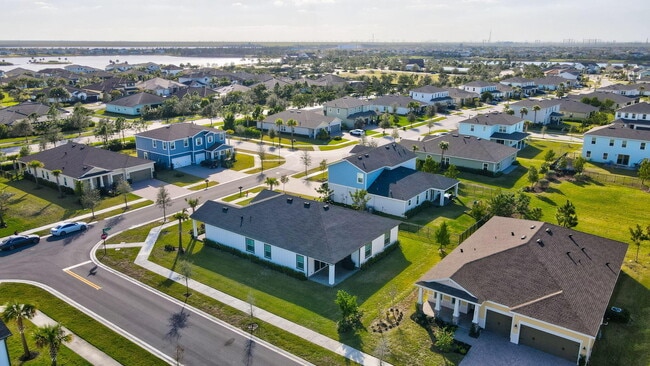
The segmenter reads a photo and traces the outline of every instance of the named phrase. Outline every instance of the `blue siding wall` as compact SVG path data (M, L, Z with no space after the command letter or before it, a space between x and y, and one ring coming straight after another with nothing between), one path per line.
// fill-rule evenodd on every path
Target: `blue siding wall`
M367 189L367 178L363 180L365 184L357 184L357 173L363 173L362 171L347 161L344 160L337 163L333 164L328 167L328 180L330 183L342 185L358 189Z
M163 149L163 140L156 140L156 148L153 147L153 139L145 137L136 136L136 148L138 157L144 158L144 151L148 151L148 159L154 161L163 166L169 168L171 163L171 159L187 155L192 155L193 149L195 157L197 153L204 153L205 149L209 148L216 143L225 143L225 132L221 133L215 133L211 131L202 131L195 135L188 137L188 146L185 146L185 138L173 141L176 148L171 149L172 141L165 141L167 148ZM211 142L207 140L211 138Z

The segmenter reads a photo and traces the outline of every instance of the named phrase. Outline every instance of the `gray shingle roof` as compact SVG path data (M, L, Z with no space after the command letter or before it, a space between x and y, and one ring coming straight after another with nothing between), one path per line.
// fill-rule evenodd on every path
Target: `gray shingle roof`
M317 259L332 264L336 263L372 240L398 225L399 221L375 215L304 199L286 194L267 195L262 191L263 198L245 207L233 207L212 201L208 201L197 210L191 217L208 225L218 227L228 231Z
M617 119L611 124L604 126L595 127L584 134L586 136L598 136L620 138L624 138L633 140L650 141L650 130L646 129L633 129L628 126L631 124L637 124L646 125L643 123L635 123L638 121ZM637 122L643 122L642 120Z
M28 118L29 115L33 113L40 117L45 115L49 112L49 107L41 103L31 102L24 102L17 105L1 109L0 110L0 124L11 125L16 121Z
M345 97L337 99L324 103L324 107L343 108L354 108L367 105L371 104L367 100L363 100L351 97Z
M525 107L529 110L529 114L533 113L532 108L533 106L538 105L543 109L558 105L562 102L558 99L549 99L537 100L527 99L529 100L524 100L511 104L511 107Z
M603 92L593 92L586 94L572 94L568 95L569 98L577 100L581 100L584 98L592 98L596 97L599 101L604 102L607 98L611 100L618 104L625 104L633 102L636 99L633 97L626 96L613 93Z
M542 222L499 217L494 217L423 276L419 280L426 282L451 279L477 298L479 302L492 301L507 306L514 312L593 336L598 333L605 311L615 286L627 248L627 244Z
M173 141L190 137L192 137L204 131L211 131L217 133L224 131L218 129L204 126L196 125L192 123L175 123L159 128L138 133L136 136L144 137L164 141Z
M363 149L363 152L343 159L346 160L360 169L365 172L369 172L386 167L395 167L417 157L410 149L398 144L393 143L382 146L367 149Z
M505 113L497 112L499 113L489 113L479 114L468 119L463 120L458 123L462 123L493 126L498 125L511 126L524 121L520 116L512 115Z
M446 92L447 90L442 88L430 85L426 85L415 89L412 89L411 92L424 93L435 93Z
M148 105L163 104L164 98L153 94L145 93L138 93L128 96L112 101L106 104L127 107L134 107L140 105Z
M374 105L387 106L391 106L395 104L399 107L408 108L408 103L414 102L418 104L418 105L422 105L422 103L411 98L407 96L393 95L385 95L369 101Z
M59 169L63 171L63 174L75 178L82 178L94 168L110 171L139 166L152 163L152 161L131 156L78 143L68 142L68 143L31 155L17 159L22 162L27 163L33 160L37 160L42 162L47 170L54 170Z
M400 167L390 170L384 170L376 179L368 189L368 193L380 196L404 200L410 199L428 189L432 188L440 190L447 190L459 183L456 179L448 178L441 175L422 172L404 167Z
M324 115L322 109L314 110L298 110L294 109L292 110L286 110L266 117L263 122L268 123L272 123L274 124L277 119L282 119L285 125L288 120L293 119L299 123L296 127L316 128L323 123L332 123L337 117L327 116ZM291 132L291 128L287 126L287 131Z
M560 111L564 113L564 112L583 113L590 113L599 111L599 108L593 106L589 104L583 103L577 100L566 99L562 99L560 106Z
M650 104L646 102L642 102L620 108L617 112L630 113L650 114Z
M502 133L496 132L497 133L493 133L490 137L492 139L502 139L515 141L519 141L523 140L529 136L531 134L523 132Z
M5 324L1 319L0 321L0 340L3 340L7 338L12 335L12 334Z
M445 141L449 143L449 147L445 154L446 157L452 157L472 160L486 162L498 163L511 156L516 155L518 149L490 141L470 136L460 136L455 133L450 135L440 136L427 139L422 141L404 140L399 143L406 147L411 147L415 144L418 148L418 152L436 156L440 156L441 152L439 145L440 141Z

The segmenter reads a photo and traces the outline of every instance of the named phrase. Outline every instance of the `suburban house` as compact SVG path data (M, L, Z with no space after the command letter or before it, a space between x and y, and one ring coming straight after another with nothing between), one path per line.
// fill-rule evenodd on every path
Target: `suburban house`
M348 128L353 126L356 118L362 118L367 122L376 116L374 109L370 109L370 101L351 97L344 97L330 101L325 102L323 107L324 115L327 116L339 118Z
M577 363L581 357L588 361L597 338L627 250L627 244L543 222L501 217L493 217L425 274L416 284L418 291L418 302L426 313L433 312L434 316L444 318L446 313L457 324L474 324L513 343L525 345Z
M460 86L461 89L470 92L478 94L480 96L482 93L487 92L493 93L497 90L497 86L495 83L483 81L473 81Z
M160 96L148 93L139 93L127 96L106 103L106 112L136 116L140 115L145 107L155 107L161 105L165 99Z
M599 111L599 108L579 101L570 99L562 98L559 111L563 115L562 120L580 121L584 121L590 117L595 113Z
M581 101L587 99L593 100L594 98L600 102L600 103L604 103L606 100L610 100L614 102L613 109L618 109L627 105L631 105L639 102L639 96L634 97L617 94L613 93L599 92L593 92L586 94L569 94L567 98Z
M53 148L17 159L23 169L27 170L30 174L34 174L34 169L28 166L29 162L34 160L42 162L44 166L36 169L36 174L40 178L74 190L78 181L87 184L94 189L109 189L120 180L125 179L130 182L135 182L153 178L154 162L149 160L123 154L74 142L69 142ZM51 172L55 170L62 170L58 178Z
M47 99L48 103L77 103L75 102L88 103L95 102L99 101L99 93L88 90L78 88L67 85L59 87L66 90L69 95L67 98L54 98L50 96L50 91L55 88L46 88L33 92L32 97L33 99L37 99L38 95L41 94Z
M516 148L520 150L526 146L526 138L530 135L524 131L524 119L519 116L498 112L483 114L479 114L473 117L463 120L458 123L458 133L461 135L467 135L492 141L501 144Z
M226 144L225 131L213 128L196 125L192 123L176 123L152 130L142 132L135 134L137 157L153 160L162 167L172 169L200 163L204 160L223 160L231 156L234 151L233 147Z
M24 102L19 104L1 109L0 110L0 124L11 126L18 121L28 119L30 115L36 116L36 122L46 120L50 107L47 105L36 102ZM61 109L58 110L59 114L68 113L67 111Z
M617 94L622 95L635 97L641 95L641 91L640 88L645 88L643 84L639 85L640 84L610 84L612 85L605 86L597 89L598 92L604 92Z
M427 136L422 141L406 140L402 140L400 144L412 150L414 145L417 159L424 161L427 156L431 156L434 161L438 162L443 161L445 165L453 165L462 169L481 170L494 174L507 170L516 160L518 150L516 148L493 142L488 139L466 135L462 135L452 132L451 134L442 136ZM444 141L448 143L448 148L444 153L444 160L439 143Z
M537 93L537 87L533 80L521 77L512 77L500 81L500 84L510 86L514 88L519 88L524 97L528 97Z
M647 122L621 119L617 119L611 124L604 126L595 127L584 134L582 156L589 161L601 163L621 165L632 168L636 167L645 159L650 159L650 126Z
M11 359L9 355L8 347L6 341L7 338L13 334L10 331L2 320L0 320L0 365L10 365L10 361Z
M510 109L514 111L514 115L518 115L537 124L542 124L559 123L562 116L560 109L561 99L545 99L543 100L525 100L519 101L510 105ZM538 111L534 111L533 107L537 105L541 109ZM522 114L522 109L526 108L528 114Z
M174 76L182 72L184 69L180 67L170 64L171 65L167 65L160 68L161 73L166 75L170 75Z
M320 131L324 130L330 135L335 135L341 133L341 119L337 117L325 116L322 109L312 110L287 110L268 116L263 120L257 122L257 128L265 130L277 130L276 120L280 119L284 122L279 128L280 132L285 133L292 133L292 127L287 125L287 122L292 119L298 123L293 128L294 135L300 135L315 139Z
M554 91L563 87L566 89L569 89L578 85L577 81L573 81L559 76L545 76L547 77L533 79L533 81L539 90Z
M473 92L470 92L463 89L455 88L447 88L448 94L452 100L452 104L459 107L465 106L465 105L474 103L475 99L480 97L479 95ZM493 92L492 97L497 97Z
M148 80L136 83L135 87L142 91L147 91L152 92L159 96L169 96L173 94L182 89L188 88L187 86L181 83L157 77Z
M445 89L429 85L418 88L409 91L409 96L413 99L424 103L428 105L436 105L446 107L452 104L453 100L449 97L449 92Z
M404 217L406 213L428 201L441 206L445 204L445 194L453 191L454 196L458 194L458 187L459 181L440 175L422 172L415 169L416 154L409 149L399 144L393 143L378 147L356 146L351 151L354 155L343 159L328 166L328 184L333 193L331 197L333 201L346 204L352 204L351 194L359 190L366 190L370 199L366 205L369 209L397 216Z
M104 71L103 70L88 66L81 65L75 64L70 64L72 65L67 65L63 67L66 70L73 73L82 74L93 74L100 71Z
M615 116L616 119L622 119L629 120L630 123L635 123L631 121L639 121L638 124L645 123L650 127L650 105L646 102L626 106L616 111Z
M194 220L205 223L205 238L226 246L302 273L308 278L332 286L336 285L352 274L353 268L357 268L398 241L398 229L399 221L371 214L285 194L264 190L246 207L236 207L213 201L207 201L190 216Z

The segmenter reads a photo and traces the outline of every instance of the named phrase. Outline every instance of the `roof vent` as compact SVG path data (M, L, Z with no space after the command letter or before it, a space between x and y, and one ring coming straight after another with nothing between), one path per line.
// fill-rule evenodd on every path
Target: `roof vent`
M457 134L452 134L453 137L459 137L459 135Z
M385 145L385 149L389 150L390 148L390 146L389 145Z
M363 155L367 158L369 157L369 154L368 155L367 153Z
M471 137L468 135L462 136L466 139L469 139Z
M552 233L550 229L550 228L547 227L545 230L548 234L552 235Z
M290 198L287 198L287 203L292 203L293 202L293 198L292 197L288 197Z
M304 203L304 207L307 208L311 207L310 206L310 202L305 201Z
M228 207L222 207L222 212L227 213L228 211Z
M532 230L533 229L537 226L534 225L531 225L530 229Z
M511 232L511 236L515 236L515 233L513 232Z
M463 253L463 249L461 247L460 252L461 253Z
M361 160L362 158L362 156L360 155L358 155L358 159Z
M522 235L521 238L521 240L525 240L526 239L526 235Z
M541 239L537 239L536 241L538 245L541 245L539 246L544 247L544 244L542 240Z
M327 204L323 206L324 211L325 210L328 210L329 208L329 204L328 206Z

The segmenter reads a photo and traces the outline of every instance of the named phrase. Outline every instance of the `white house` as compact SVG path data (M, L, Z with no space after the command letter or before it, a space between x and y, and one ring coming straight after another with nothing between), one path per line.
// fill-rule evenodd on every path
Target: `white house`
M514 115L518 115L525 119L537 124L542 124L559 123L562 116L560 112L561 99L546 99L544 100L524 100L511 104L510 109L514 110ZM534 106L540 106L540 111L534 111ZM522 113L523 108L526 108L527 113Z
M332 286L342 281L354 268L358 268L371 258L382 252L398 240L398 229L399 221L371 214L285 194L264 190L246 207L235 207L209 200L192 214L191 219L205 223L205 238L220 244L269 262L292 269L303 274L309 278Z
M647 124L643 124L635 123L635 121L618 119L609 125L596 127L584 134L582 156L589 161L601 163L615 164L633 168L637 166L645 159L650 159L650 130Z
M164 98L160 96L148 93L139 93L120 98L107 103L106 104L106 112L135 116L140 115L145 107L153 107L163 104Z
M374 110L379 113L383 113L386 112L391 113L395 113L399 115L404 115L408 114L412 110L409 106L413 103L418 106L417 110L421 107L423 103L414 99L410 97L403 96L397 95L385 95L369 100L370 104L367 108L370 110ZM397 108L394 112L393 108Z
M497 91L497 86L495 83L483 81L473 81L460 86L460 88L466 91L476 93L480 95L485 92L493 93L493 92Z
M522 150L526 145L525 139L530 135L524 131L524 119L517 115L510 115L506 113L494 112L493 113L479 114L473 117L463 120L458 123L458 134L473 136L509 146Z
M451 99L447 90L437 87L430 85L429 85L418 88L409 91L409 96L413 99L425 103L428 105L436 104L434 105L444 105L444 106L452 104L453 100Z
M605 92L634 97L635 96L640 96L641 92L640 88L648 89L642 84L620 84L616 83L618 84L613 84L599 88L595 91L601 92Z
M500 84L510 86L514 88L520 88L522 93L527 97L536 94L537 90L537 86L533 80L521 77L512 77L500 81Z
M637 123L647 123L650 127L650 104L646 102L630 105L626 106L616 111L615 116L616 119L622 119L629 120L630 123L635 123L631 121L640 121Z

